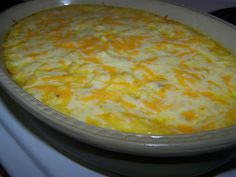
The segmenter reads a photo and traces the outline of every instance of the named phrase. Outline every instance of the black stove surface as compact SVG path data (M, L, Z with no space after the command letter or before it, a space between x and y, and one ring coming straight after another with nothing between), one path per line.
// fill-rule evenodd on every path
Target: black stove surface
M4 1L1 1L0 8L0 12L10 7L19 3L24 2L21 0L5 0L7 1L2 2Z
M230 8L226 8L217 10L213 12L210 13L215 16L231 23L235 25L236 25L236 7L232 7Z

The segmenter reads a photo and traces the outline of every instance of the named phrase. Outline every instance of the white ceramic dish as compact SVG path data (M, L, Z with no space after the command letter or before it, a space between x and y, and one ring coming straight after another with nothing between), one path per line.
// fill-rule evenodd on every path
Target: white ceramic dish
M216 130L192 134L164 136L160 135L144 135L124 133L92 126L72 118L69 118L44 105L25 92L11 79L5 68L1 57L0 64L0 81L1 85L15 101L40 120L66 134L86 143L109 150L138 155L155 156L181 156L201 154L223 150L233 146L236 144L236 126L233 126ZM5 11L0 16L1 27L0 30L0 44L2 41L4 36L13 22L33 13L41 10L47 8L71 4L77 3L96 4L102 4L143 9L162 15L168 15L169 18L179 21L190 26L211 37L219 42L234 53L236 53L235 40L236 42L236 30L233 26L208 15L197 12L177 6L166 3L162 1L152 0L72 0L53 0L49 1L43 0L37 0L20 4Z

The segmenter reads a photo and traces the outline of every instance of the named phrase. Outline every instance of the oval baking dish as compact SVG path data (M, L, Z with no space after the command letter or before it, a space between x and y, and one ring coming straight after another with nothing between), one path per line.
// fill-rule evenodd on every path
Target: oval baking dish
M149 135L142 134L126 133L102 128L89 125L73 118L70 118L54 110L43 104L22 90L11 78L5 68L2 58L1 59L0 78L1 86L11 95L13 99L21 105L30 113L41 120L62 132L84 142L92 145L110 150L138 155L157 156L180 156L200 154L225 149L234 146L236 143L236 127L232 126L215 130L189 134L169 135L157 135L153 134ZM235 41L236 41L236 29L231 25L216 19L208 15L199 13L194 11L160 1L151 0L147 1L142 0L134 1L98 1L89 1L75 0L69 2L73 4L102 4L123 7L129 7L139 9L143 9L161 15L180 22L189 26L214 39L234 53L236 53ZM34 1L21 4L3 12L0 17L2 24L0 31L1 44L6 33L9 29L11 25L20 19L33 13L45 9L64 5L68 5L67 1Z

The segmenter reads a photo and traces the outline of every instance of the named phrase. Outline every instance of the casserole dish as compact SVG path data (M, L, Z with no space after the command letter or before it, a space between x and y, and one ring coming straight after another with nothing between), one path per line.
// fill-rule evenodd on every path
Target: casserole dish
M1 59L1 66L0 75L2 87L21 105L28 111L36 117L60 131L88 144L114 151L139 155L154 156L181 156L201 154L224 149L234 146L236 138L234 135L236 131L235 126L209 131L191 134L173 135L148 135L125 133L92 126L61 114L37 101L37 100L26 93L13 81L10 78ZM148 1L125 1L120 1L39 1L34 1L18 5L6 11L1 15L0 19L2 23L2 27L0 32L2 41L4 36L14 22L26 16L43 9L56 6L67 5L70 3L91 4L102 4L125 7L130 7L147 10L164 16L168 15L168 17L190 26L220 42L224 46L235 53L234 43L236 34L234 27L206 15L190 10L160 1L156 1L152 0Z

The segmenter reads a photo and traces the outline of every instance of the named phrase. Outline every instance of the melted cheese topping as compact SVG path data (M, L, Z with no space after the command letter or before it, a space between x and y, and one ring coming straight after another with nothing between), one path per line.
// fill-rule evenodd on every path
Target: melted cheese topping
M42 102L58 111L92 125L133 133L173 134L188 133L215 129L232 125L236 123L236 61L234 56L214 41L182 24L144 11L132 9L90 5L74 5L42 11L25 18L12 27L3 45L5 62L7 68L15 81L27 92Z

